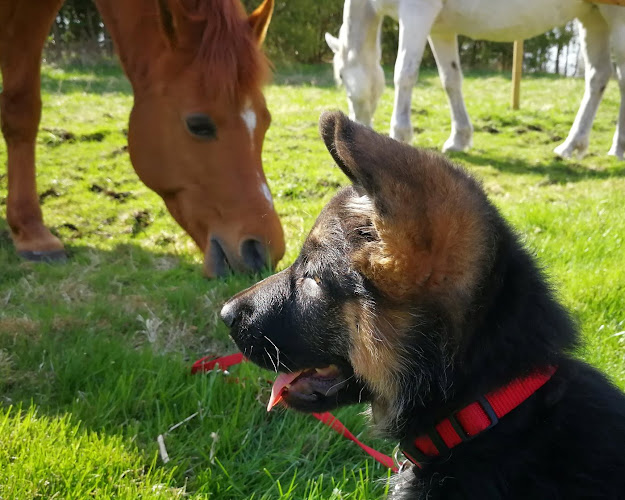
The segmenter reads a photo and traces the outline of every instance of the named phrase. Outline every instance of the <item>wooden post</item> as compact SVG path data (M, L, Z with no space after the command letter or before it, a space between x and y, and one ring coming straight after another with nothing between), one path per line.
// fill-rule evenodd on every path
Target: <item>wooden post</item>
M512 109L515 110L519 109L520 95L520 85L522 72L523 56L523 40L517 40L514 42L513 57L512 80L513 81L512 100Z

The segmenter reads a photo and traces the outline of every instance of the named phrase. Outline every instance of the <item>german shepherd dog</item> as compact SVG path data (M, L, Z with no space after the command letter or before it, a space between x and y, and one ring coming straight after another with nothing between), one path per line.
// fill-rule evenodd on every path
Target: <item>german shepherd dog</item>
M399 442L411 465L395 476L392 499L625 499L625 396L599 372L571 355L578 344L578 333L567 312L558 302L536 263L486 196L480 184L465 171L438 154L411 147L378 134L334 111L321 116L320 133L331 156L353 184L341 190L321 212L296 261L288 268L239 293L224 305L221 315L241 351L261 367L281 372L274 385L270 406L281 399L288 407L305 412L319 412L363 401L371 402L372 424L386 436Z

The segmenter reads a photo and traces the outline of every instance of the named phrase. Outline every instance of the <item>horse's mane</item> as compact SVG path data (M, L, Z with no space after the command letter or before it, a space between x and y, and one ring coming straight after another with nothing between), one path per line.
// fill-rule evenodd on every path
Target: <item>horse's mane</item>
M193 25L192 31L199 39L199 46L195 55L203 69L206 84L212 92L223 93L235 98L247 95L265 82L269 74L269 64L254 37L244 9L239 0L172 0L180 15Z

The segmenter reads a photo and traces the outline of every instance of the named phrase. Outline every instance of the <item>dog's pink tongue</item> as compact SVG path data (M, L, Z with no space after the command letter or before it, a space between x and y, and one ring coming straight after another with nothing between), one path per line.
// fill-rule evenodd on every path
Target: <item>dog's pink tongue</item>
M298 372L290 373L286 374L282 373L278 375L272 387L271 396L267 406L267 412L271 411L273 407L279 403L282 399L282 394L286 386L288 385L299 376L303 372Z

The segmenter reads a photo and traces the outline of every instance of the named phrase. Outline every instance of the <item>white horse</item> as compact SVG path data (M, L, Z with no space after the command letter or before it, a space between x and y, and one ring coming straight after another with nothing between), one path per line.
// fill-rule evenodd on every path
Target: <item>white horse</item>
M399 47L394 73L395 96L390 133L391 137L408 142L413 138L410 114L412 88L416 82L426 40L430 43L451 108L452 132L442 151L461 151L471 147L473 130L464 102L461 88L462 80L456 34L493 41L510 41L532 37L577 18L585 63L585 91L580 107L567 139L554 150L560 156L569 157L576 151L580 157L586 151L591 127L604 90L612 72L610 46L614 56L621 96L621 102L616 130L609 154L622 158L625 150L625 8L612 5L600 5L581 0L345 0L343 23L337 39L326 32L326 41L334 53L335 77L346 87L351 118L370 126L374 111L384 87L384 75L381 65L380 28L383 17L388 14L399 21Z

